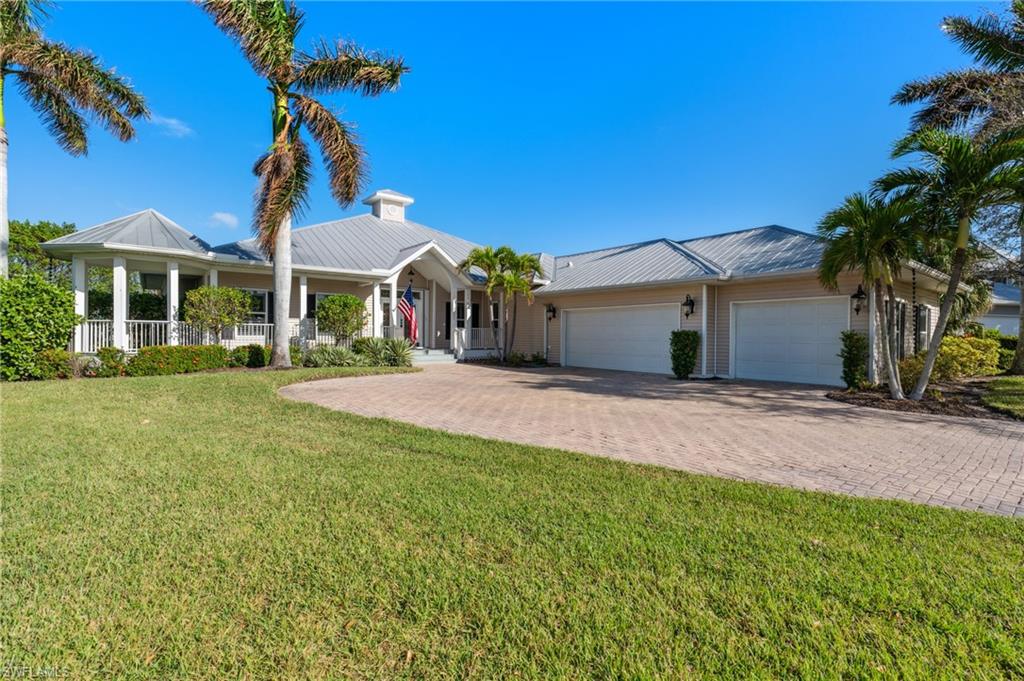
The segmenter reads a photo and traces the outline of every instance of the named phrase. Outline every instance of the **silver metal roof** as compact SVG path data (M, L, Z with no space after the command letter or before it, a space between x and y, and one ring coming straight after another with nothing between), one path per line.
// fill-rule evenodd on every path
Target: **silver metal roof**
M77 245L86 246L117 245L186 251L205 255L211 247L204 241L165 216L152 209L147 209L137 213L115 219L47 242L48 246L64 246Z
M1020 288L1011 284L1001 283L994 283L992 286L993 292L992 303L996 305L1019 305L1021 301L1020 296Z
M306 227L294 229L292 235L292 256L294 265L356 271L389 270L406 257L429 242L433 242L458 263L465 258L476 244L410 221L400 222L384 220L371 215L361 215ZM260 261L268 260L253 238L213 247L215 253L237 256L245 260Z
M817 268L824 250L824 242L814 235L775 225L680 241L681 246L716 265L724 273L749 275Z

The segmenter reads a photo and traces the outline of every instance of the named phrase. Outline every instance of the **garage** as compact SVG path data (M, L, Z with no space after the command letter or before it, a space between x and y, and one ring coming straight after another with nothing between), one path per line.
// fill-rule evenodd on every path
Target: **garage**
M672 371L669 350L670 333L680 327L680 307L678 303L673 304L632 306L569 310L563 311L563 363L568 366L668 374Z
M820 299L733 303L732 314L734 376L738 378L834 385L841 385L840 333L849 328L849 303L845 297Z

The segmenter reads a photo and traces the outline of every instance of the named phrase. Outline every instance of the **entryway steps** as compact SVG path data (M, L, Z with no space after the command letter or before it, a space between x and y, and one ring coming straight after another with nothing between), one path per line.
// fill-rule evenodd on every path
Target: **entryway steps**
M412 359L414 365L442 363L456 363L456 359L453 353L440 349L414 349Z

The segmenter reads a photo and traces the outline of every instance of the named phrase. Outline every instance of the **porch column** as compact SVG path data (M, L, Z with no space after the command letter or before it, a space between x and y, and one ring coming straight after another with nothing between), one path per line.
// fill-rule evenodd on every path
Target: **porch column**
M208 273L208 285L212 287L218 287L218 269L210 269Z
M125 257L114 257L112 266L113 282L112 301L113 315L113 343L115 347L127 351L127 339L126 324L128 307L127 272Z
M381 299L381 284L377 282L373 284L372 293L372 333L373 337L382 337L383 333L383 321Z
M701 374L704 378L708 376L707 366L708 358L708 307L707 303L708 299L708 288L706 284L702 286L701 300L699 302L701 309L701 338L700 342L701 350Z
M431 280L431 298L429 307L427 324L429 329L429 334L430 343L428 347L436 347L436 324L437 284L436 280Z
M300 343L308 338L314 337L311 331L312 321L307 319L308 313L308 277L302 274L299 278L299 323L298 327Z
M459 330L457 327L457 309L458 293L457 280L451 277L450 284L450 319L449 323L450 331L450 349L457 354L461 352L461 348L459 342Z
M463 288L463 294L465 311L464 314L466 334L466 348L472 348L472 314L471 289L467 288Z
M74 312L81 317L81 323L75 326L73 348L76 353L83 352L85 326L88 313L87 266L85 259L74 255L72 259L72 277L74 292Z
M178 345L178 339L179 273L178 263L172 261L167 262L166 295L167 316L168 324L167 341L169 345Z
M390 281L390 300L389 318L388 322L391 329L391 337L396 337L397 331L397 278Z

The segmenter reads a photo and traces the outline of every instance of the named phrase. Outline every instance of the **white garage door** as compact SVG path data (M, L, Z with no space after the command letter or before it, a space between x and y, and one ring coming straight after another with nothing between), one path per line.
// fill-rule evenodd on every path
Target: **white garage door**
M572 310L563 312L564 338L564 363L569 366L611 369L668 374L672 372L669 351L670 333L679 328L680 308L678 304L667 305L618 307L587 310Z
M841 361L838 356L841 346L840 333L849 326L848 300L843 296L828 300L737 303L734 307L734 375L739 378L820 384L841 385Z

